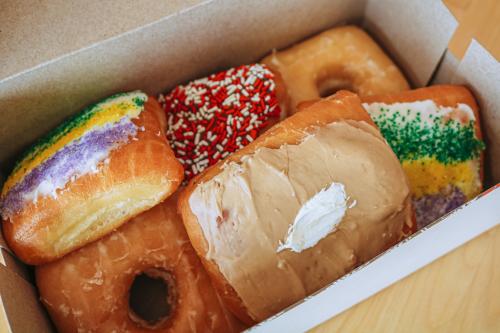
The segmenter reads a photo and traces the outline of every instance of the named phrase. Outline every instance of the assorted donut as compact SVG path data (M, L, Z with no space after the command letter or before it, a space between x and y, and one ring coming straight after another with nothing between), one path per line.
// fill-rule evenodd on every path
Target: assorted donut
M404 237L404 230L414 224L409 185L398 160L362 106L358 96L345 90L303 109L265 133L255 141L201 175L182 192L179 208L192 243L208 269L231 310L242 320L249 324L261 321L309 295L393 245ZM321 199L322 191L329 192ZM370 165L370 172L364 171Z
M281 75L290 100L290 114L295 113L300 102L316 99L327 96L338 90L344 89L352 91L362 96L396 93L409 89L409 85L399 69L369 35L360 28L353 26L344 26L325 31L303 42L281 51L273 52L262 60L262 62Z
M278 94L279 84L275 74L265 65L257 64L252 64L226 70L175 88L168 95L159 95L159 100L166 114L167 120L166 134L177 158L184 168L186 180L190 180L194 176L200 173L206 168L216 163L255 140L261 132L284 117Z
M464 86L438 85L394 94L370 96L365 98L363 104L398 157L409 179L413 195L413 204L419 229L423 227L475 197L482 191L483 173L483 156L484 144L480 125L478 105L470 91Z
M236 332L265 319L317 291L480 193L483 187L483 149L479 109L470 91L460 86L437 86L412 90L399 69L365 31L352 25L330 29L282 51L274 51L257 63L235 67L177 86L155 98L140 91L117 94L89 107L50 132L22 155L3 185L0 200L3 233L11 249L22 261L36 266L36 280L42 300L59 332Z
M176 190L183 178L182 167L175 157L165 137L165 116L156 100L139 91L112 96L88 108L62 124L25 152L4 184L0 198L3 232L10 247L20 259L30 264L40 264L52 261L105 235L118 227L134 216L158 204Z

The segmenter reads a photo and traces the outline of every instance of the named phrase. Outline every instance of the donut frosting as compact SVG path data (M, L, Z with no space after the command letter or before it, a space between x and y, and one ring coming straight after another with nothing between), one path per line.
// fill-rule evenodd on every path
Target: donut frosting
M459 206L480 193L482 188L479 156L484 147L483 141L478 138L475 131L476 121L473 111L469 105L460 103L453 107L445 106L439 106L432 100L423 100L419 101L389 104L381 103L365 103L364 106L379 127L381 132L402 163L404 169L409 179L414 199L414 204L419 225L423 226Z
M166 134L178 159L185 169L185 182L205 169L256 139L260 131L268 126L271 118L280 118L281 111L276 92L275 76L266 65L253 64L236 67L177 87L167 95L160 95L159 100L166 113L168 124Z
M88 108L60 125L27 151L17 164L4 185L0 200L0 206L4 220L22 209L25 202L30 201L36 202L39 197L48 195L57 196L57 190L63 189L67 183L87 173L97 172L99 163L105 162L111 151L128 142L131 138L135 137L139 128L133 123L132 119L137 118L144 108L144 104L148 98L146 94L137 91L135 92L118 94Z
M252 155L245 155L240 162L227 162L216 176L199 184L189 197L189 205L201 228L208 247L205 259L215 262L222 274L241 299L250 316L257 322L264 319L323 287L375 255L389 243L397 241L401 235L401 228L407 221L409 214L409 188L403 171L398 161L375 128L362 121L343 120L312 130L298 144L286 144L276 148L259 147ZM280 250L280 245L301 209L310 199L333 183L342 184L348 198L347 210L333 231L312 247L295 252L288 249Z

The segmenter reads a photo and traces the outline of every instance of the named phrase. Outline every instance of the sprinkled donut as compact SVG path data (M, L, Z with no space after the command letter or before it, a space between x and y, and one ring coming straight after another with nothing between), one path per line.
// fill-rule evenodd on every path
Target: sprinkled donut
M444 85L424 88L391 95L366 97L364 106L400 160L410 182L418 227L421 228L471 199L482 191L482 152L484 148L480 126L478 107L473 96L465 87L459 86Z
M55 129L27 151L17 164L5 183L0 198L0 208L3 221L3 232L8 243L20 259L31 264L39 264L53 260L98 238L118 227L130 218L159 203L175 190L182 180L182 167L177 161L164 136L165 116L156 100L141 92L137 91L113 96L84 110Z
M285 105L279 76L273 73L266 65L253 64L236 67L177 87L167 95L160 95L159 100L167 115L167 139L171 144L177 158L184 167L186 180L190 179L208 167L255 140L260 133L276 122L284 115Z
M59 332L132 332L235 332L237 323L223 307L190 243L179 216L176 212L176 201L175 196L136 217L116 231L93 243L56 261L36 268L36 279L42 300Z

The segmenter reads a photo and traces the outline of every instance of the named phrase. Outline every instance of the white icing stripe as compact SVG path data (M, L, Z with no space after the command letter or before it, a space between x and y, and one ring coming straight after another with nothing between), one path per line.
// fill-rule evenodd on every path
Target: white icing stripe
M415 102L387 104L383 103L363 103L363 106L372 117L376 118L384 114L385 118L389 117L396 112L398 112L406 117L407 120L414 120L420 114L421 121L429 124L433 123L435 118L441 118L448 115L453 119L457 116L466 116L466 121L475 120L474 111L466 104L458 103L456 107L451 107L439 106L432 100L424 100ZM412 110L408 114L407 110ZM459 113L455 115L452 113Z

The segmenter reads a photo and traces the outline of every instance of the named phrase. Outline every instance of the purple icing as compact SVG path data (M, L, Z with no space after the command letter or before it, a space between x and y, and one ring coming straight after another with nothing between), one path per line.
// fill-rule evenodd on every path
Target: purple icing
M83 174L82 170L89 169L87 164L96 165L108 156L109 151L128 141L130 137L134 137L137 132L137 126L128 118L123 118L119 122L112 124L108 124L102 127L87 133L83 136L65 146L44 162L35 168L28 174L21 181L11 188L0 203L0 208L3 218L6 219L17 212L21 210L28 194L36 190L43 181L47 181L56 180L61 183L65 184L73 178Z
M458 188L454 187L447 193L441 193L434 195L430 195L424 196L418 199L413 199L413 203L416 215L417 227L420 229L463 204L467 201L466 196Z

